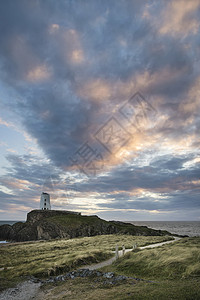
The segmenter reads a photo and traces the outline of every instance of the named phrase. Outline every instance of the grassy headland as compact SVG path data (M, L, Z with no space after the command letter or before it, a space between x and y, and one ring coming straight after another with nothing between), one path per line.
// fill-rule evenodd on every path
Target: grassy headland
M18 222L11 226L7 224L0 226L0 239L10 241L18 242L40 240L48 240L58 238L71 238L112 234L128 234L136 236L159 236L170 235L172 234L166 231L156 230L142 226L136 226L129 223L114 221L107 221L102 219L97 216L82 216L82 215L67 211L45 210L33 210L27 214L27 222Z
M155 283L143 283L141 282L133 288L127 287L127 291L131 293L133 298L125 297L124 299L161 299L192 300L196 300L200 299L200 237L194 238L185 238L175 243L169 244L158 248L152 249L136 250L127 254L125 257L121 258L109 267L105 267L104 271L109 271L134 277L155 281ZM123 297L121 297L115 299L123 299ZM107 299L113 299L108 297Z
M132 279L113 284L109 284L107 279L102 277L98 278L77 278L43 286L41 291L37 299L51 300L55 298L59 300L64 299L74 300L79 299L98 300L102 298L107 300L112 299L124 300L128 299L141 300L200 300L200 238L195 238L184 238L179 241L156 248L152 249L136 250L128 253L111 265L103 268L102 271L143 279L148 281L139 281ZM135 242L140 246L163 241L168 239L168 237L117 235L105 235L103 236L87 237L72 239L66 239L5 245L0 247L0 273L1 289L5 288L25 279L27 275L32 275L40 277L61 274L69 270L94 262L98 262L104 260L113 255L113 251L117 243L120 247L124 244L126 248L131 248Z
M135 281L131 279L115 285L111 285L107 283L105 278L77 278L60 283L54 286L44 286L39 296L46 300L56 299L61 300L67 299L70 300L82 299L93 300L103 299L110 300L126 300L130 299L139 300L200 300L200 238L185 238L177 242L154 249L136 250L127 254L111 265L102 269L102 271L113 272L130 276L136 278L150 280L150 282L144 281Z
M103 272L107 271L130 276L136 278L145 279L150 281L139 281L131 279L114 285L109 284L108 280L104 278L77 278L63 282L53 286L44 286L39 296L46 300L56 299L61 300L67 299L70 300L82 299L93 300L103 299L108 300L126 300L130 299L139 300L199 300L200 298L200 245L200 238L185 238L177 242L154 249L136 250L127 254L111 265L102 269Z
M41 277L60 274L84 265L105 260L113 255L112 252L117 244L121 247L124 244L126 248L132 248L135 242L138 246L142 246L171 239L167 236L148 236L114 235L100 235L102 236L87 237L71 239L63 239L46 241L22 243L4 245L0 247L0 289L8 287L30 275Z
M169 279L184 278L200 278L200 237L198 238L186 238L178 241L178 242L169 244L162 247L151 249L137 250L128 253L125 257L121 258L114 263L111 268L114 272L130 276L139 276L146 279L161 279L165 278Z

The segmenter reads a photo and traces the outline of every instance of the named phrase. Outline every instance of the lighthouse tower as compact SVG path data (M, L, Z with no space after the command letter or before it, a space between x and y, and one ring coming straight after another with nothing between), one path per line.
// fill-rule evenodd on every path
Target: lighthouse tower
M51 196L47 193L42 192L40 202L40 209L43 210L51 210L50 197Z

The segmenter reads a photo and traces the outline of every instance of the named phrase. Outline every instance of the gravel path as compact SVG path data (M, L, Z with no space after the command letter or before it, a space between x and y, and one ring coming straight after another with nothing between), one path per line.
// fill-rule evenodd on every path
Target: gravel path
M25 281L25 282L18 284L17 287L13 288L10 288L4 291L0 294L0 300L27 300L34 299L39 290L41 283L35 283L31 281Z

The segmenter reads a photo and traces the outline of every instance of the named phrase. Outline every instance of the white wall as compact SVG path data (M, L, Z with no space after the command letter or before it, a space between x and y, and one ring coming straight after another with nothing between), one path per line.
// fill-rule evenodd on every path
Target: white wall
M40 204L40 209L43 210L51 210L50 197L50 195L46 193L42 193L41 195Z

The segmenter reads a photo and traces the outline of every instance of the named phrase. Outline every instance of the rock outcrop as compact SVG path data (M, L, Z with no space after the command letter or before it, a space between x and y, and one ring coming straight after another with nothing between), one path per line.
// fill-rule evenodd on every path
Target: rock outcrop
M106 221L96 216L82 216L77 213L66 211L58 211L50 210L52 211L33 210L27 214L27 222L18 222L13 225L4 225L0 226L0 239L2 240L22 242L22 241L45 240L60 238L70 238L108 234L126 234L135 235L152 236L171 235L169 232L165 231L151 229L144 226L136 226L128 223L113 221Z

